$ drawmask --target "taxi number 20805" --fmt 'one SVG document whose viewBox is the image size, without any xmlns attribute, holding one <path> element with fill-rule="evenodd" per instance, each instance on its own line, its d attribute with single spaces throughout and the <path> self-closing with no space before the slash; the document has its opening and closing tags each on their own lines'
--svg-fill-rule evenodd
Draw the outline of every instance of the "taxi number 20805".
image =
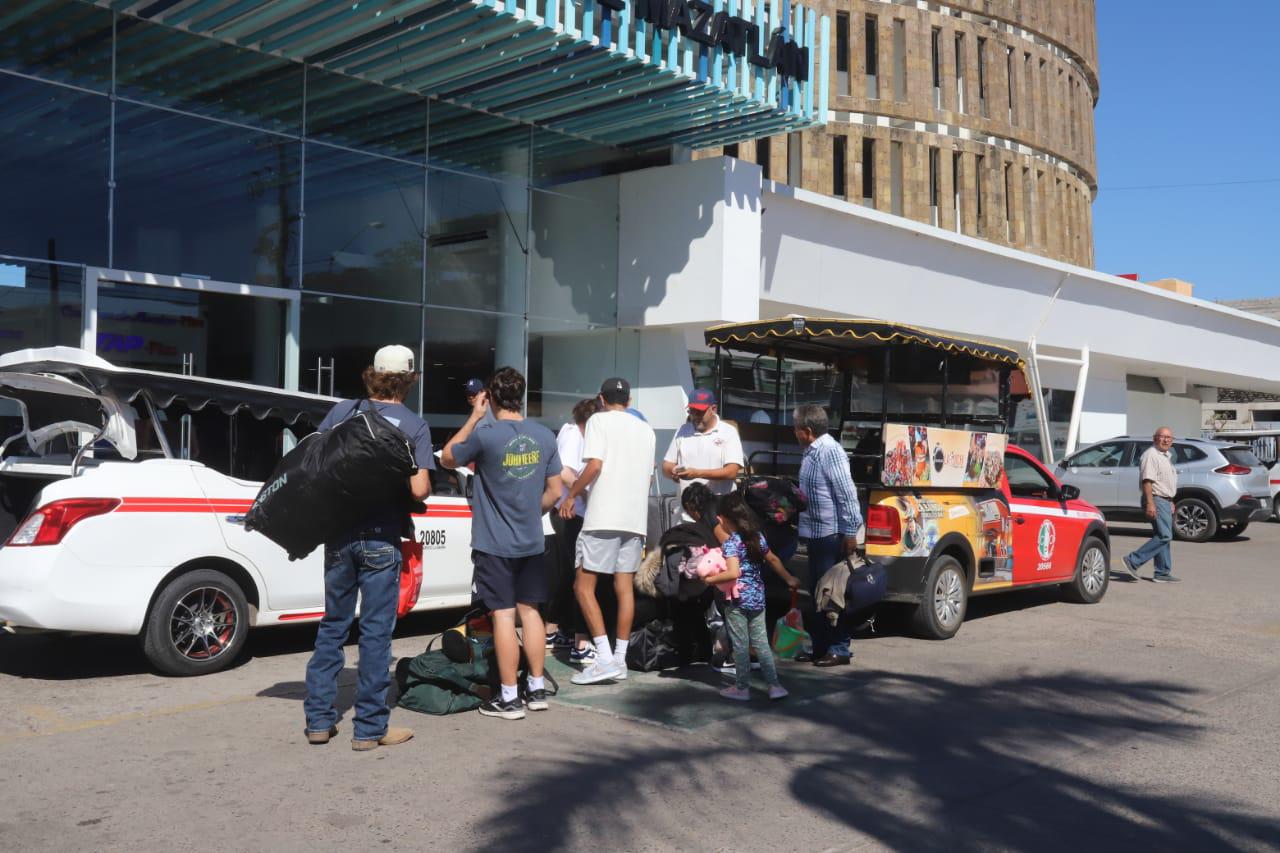
<svg viewBox="0 0 1280 853">
<path fill-rule="evenodd" d="M 417 539 L 426 549 L 433 549 L 444 548 L 446 545 L 446 531 L 442 530 L 419 530 L 417 533 Z"/>
</svg>

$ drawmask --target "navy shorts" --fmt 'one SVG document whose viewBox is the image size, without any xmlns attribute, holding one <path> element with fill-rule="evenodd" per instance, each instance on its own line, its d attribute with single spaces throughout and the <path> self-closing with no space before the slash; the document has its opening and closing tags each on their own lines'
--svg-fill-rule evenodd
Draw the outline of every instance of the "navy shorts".
<svg viewBox="0 0 1280 853">
<path fill-rule="evenodd" d="M 473 604 L 479 604 L 490 610 L 512 609 L 519 603 L 534 605 L 544 603 L 548 598 L 544 557 L 543 553 L 525 557 L 507 558 L 473 550 Z"/>
</svg>

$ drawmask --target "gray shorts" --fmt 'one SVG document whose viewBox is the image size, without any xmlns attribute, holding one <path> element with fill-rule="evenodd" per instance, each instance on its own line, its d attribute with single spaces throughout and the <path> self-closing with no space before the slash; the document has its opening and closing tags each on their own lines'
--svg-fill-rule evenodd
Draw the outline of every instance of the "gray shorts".
<svg viewBox="0 0 1280 853">
<path fill-rule="evenodd" d="M 634 573 L 638 570 L 642 559 L 644 536 L 630 532 L 597 530 L 580 532 L 575 549 L 576 565 L 592 572 L 601 574 Z"/>
</svg>

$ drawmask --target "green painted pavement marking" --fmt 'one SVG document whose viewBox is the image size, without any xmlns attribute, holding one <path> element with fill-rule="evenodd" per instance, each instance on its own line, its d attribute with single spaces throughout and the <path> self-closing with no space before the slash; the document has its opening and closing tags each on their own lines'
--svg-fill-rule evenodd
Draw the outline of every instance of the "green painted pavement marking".
<svg viewBox="0 0 1280 853">
<path fill-rule="evenodd" d="M 816 670 L 808 664 L 779 662 L 779 677 L 791 696 L 783 700 L 769 701 L 765 683 L 758 670 L 752 674 L 750 702 L 740 702 L 723 699 L 718 694 L 719 689 L 732 683 L 732 676 L 724 676 L 706 665 L 696 665 L 658 672 L 629 672 L 625 681 L 592 685 L 574 685 L 570 679 L 579 669 L 548 654 L 545 669 L 560 686 L 554 701 L 672 727 L 690 730 L 756 713 L 787 714 L 787 705 L 831 695 L 853 689 L 857 684 L 843 675 L 854 672 L 854 668 L 840 668 L 839 673 Z"/>
</svg>

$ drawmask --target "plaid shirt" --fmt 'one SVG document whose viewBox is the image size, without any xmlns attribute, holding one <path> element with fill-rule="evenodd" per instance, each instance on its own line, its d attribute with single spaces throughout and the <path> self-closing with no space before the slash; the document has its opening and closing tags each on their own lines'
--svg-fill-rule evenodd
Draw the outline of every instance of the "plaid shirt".
<svg viewBox="0 0 1280 853">
<path fill-rule="evenodd" d="M 854 536 L 863 524 L 855 487 L 851 477 L 848 459 L 843 449 L 828 433 L 816 439 L 804 452 L 799 477 L 799 484 L 808 500 L 808 509 L 799 515 L 798 534 L 801 538 L 816 539 L 838 534 L 845 537 Z"/>
</svg>

